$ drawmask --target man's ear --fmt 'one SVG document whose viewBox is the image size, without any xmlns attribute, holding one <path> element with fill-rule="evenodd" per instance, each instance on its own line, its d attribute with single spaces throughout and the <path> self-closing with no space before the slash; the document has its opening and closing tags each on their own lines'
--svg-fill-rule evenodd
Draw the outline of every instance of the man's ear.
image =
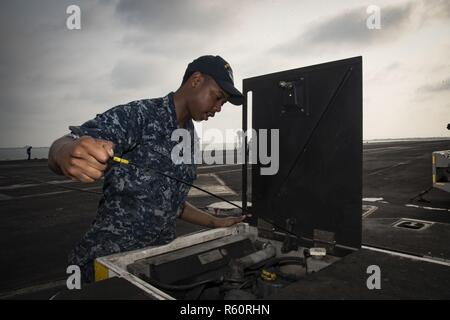
<svg viewBox="0 0 450 320">
<path fill-rule="evenodd" d="M 201 85 L 205 79 L 205 78 L 201 73 L 197 71 L 192 74 L 190 78 L 191 87 L 194 88 L 195 88 Z"/>
</svg>

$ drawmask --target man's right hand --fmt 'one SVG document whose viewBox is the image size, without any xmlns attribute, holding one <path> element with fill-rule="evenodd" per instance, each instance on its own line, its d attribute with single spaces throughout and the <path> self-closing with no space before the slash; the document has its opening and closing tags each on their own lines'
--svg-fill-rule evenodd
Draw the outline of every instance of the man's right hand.
<svg viewBox="0 0 450 320">
<path fill-rule="evenodd" d="M 112 142 L 94 138 L 87 136 L 83 136 L 76 140 L 65 141 L 60 141 L 61 144 L 59 148 L 56 144 L 54 150 L 50 150 L 50 154 L 49 159 L 52 158 L 54 162 L 62 173 L 67 177 L 73 180 L 84 182 L 94 182 L 102 177 L 107 167 L 107 162 L 114 154 L 113 150 L 114 146 Z M 58 140 L 54 143 L 57 144 Z"/>
</svg>

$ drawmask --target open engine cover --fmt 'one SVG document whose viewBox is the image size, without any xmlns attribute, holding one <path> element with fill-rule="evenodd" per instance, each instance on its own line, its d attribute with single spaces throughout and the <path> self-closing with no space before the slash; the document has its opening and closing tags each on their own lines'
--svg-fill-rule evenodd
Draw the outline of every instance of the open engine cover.
<svg viewBox="0 0 450 320">
<path fill-rule="evenodd" d="M 252 165 L 252 210 L 256 216 L 283 228 L 287 228 L 286 222 L 290 221 L 293 232 L 304 239 L 310 239 L 310 243 L 304 246 L 314 246 L 314 242 L 328 242 L 354 249 L 361 248 L 362 174 L 362 57 L 347 59 L 245 79 L 243 80 L 243 90 L 245 95 L 252 91 L 252 129 L 279 129 L 279 169 L 276 175 L 261 175 L 259 158 L 257 163 Z M 247 187 L 246 164 L 243 170 L 243 204 L 247 203 Z M 243 107 L 243 129 L 247 130 L 248 100 Z"/>
</svg>

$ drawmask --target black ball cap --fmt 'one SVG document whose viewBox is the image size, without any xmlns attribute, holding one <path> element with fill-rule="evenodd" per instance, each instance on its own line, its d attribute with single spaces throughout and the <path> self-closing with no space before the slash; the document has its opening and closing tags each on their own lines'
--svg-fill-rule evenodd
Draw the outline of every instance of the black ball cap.
<svg viewBox="0 0 450 320">
<path fill-rule="evenodd" d="M 200 72 L 207 75 L 211 76 L 216 82 L 224 91 L 230 95 L 228 101 L 235 105 L 242 105 L 244 97 L 240 91 L 234 87 L 233 72 L 229 63 L 219 56 L 206 55 L 198 58 L 191 62 L 188 66 L 186 70 L 185 75 L 195 72 Z"/>
</svg>

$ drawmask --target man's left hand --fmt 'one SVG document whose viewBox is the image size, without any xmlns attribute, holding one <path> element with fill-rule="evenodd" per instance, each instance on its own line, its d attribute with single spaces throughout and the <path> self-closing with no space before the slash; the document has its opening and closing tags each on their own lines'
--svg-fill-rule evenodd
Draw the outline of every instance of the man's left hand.
<svg viewBox="0 0 450 320">
<path fill-rule="evenodd" d="M 248 216 L 246 215 L 241 215 L 243 216 L 234 217 L 216 218 L 214 221 L 214 227 L 217 228 L 224 227 L 228 227 L 241 222 Z"/>
</svg>

